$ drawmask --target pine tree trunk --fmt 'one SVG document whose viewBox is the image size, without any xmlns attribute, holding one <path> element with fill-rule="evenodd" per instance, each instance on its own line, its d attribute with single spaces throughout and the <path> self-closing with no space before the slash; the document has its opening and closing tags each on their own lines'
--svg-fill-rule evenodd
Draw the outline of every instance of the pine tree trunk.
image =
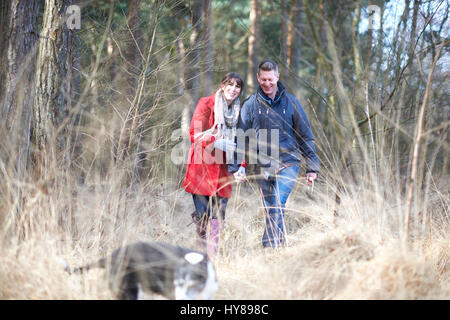
<svg viewBox="0 0 450 320">
<path fill-rule="evenodd" d="M 203 71 L 204 79 L 202 87 L 203 91 L 202 95 L 205 96 L 212 94 L 213 88 L 213 46 L 211 37 L 212 31 L 212 22 L 211 7 L 211 0 L 205 0 L 204 7 L 203 22 L 204 20 L 204 35 L 203 66 Z"/>
<path fill-rule="evenodd" d="M 289 72 L 289 68 L 287 63 L 288 57 L 288 42 L 287 44 L 288 36 L 288 29 L 289 19 L 287 7 L 287 0 L 281 0 L 281 17 L 282 15 L 281 24 L 281 37 L 280 41 L 281 41 L 280 45 L 281 45 L 280 51 L 281 57 L 280 71 L 283 77 L 283 83 L 288 86 Z"/>
<path fill-rule="evenodd" d="M 15 228 L 17 232 L 22 230 L 18 219 L 14 219 L 14 216 L 22 218 L 24 201 L 23 184 L 26 180 L 29 161 L 30 147 L 30 138 L 32 115 L 35 62 L 38 37 L 38 21 L 40 1 L 36 0 L 23 1 L 19 0 L 9 0 L 0 2 L 0 136 L 4 140 L 0 145 L 0 161 L 3 169 L 0 174 L 1 179 L 0 204 L 2 212 L 11 214 L 0 216 L 0 222 L 6 230 Z M 6 219 L 10 219 L 11 226 L 7 227 Z"/>
<path fill-rule="evenodd" d="M 363 64 L 365 76 L 366 79 L 369 74 L 372 56 L 372 49 L 373 35 L 373 31 L 370 27 L 367 31 L 367 43 L 366 54 L 364 57 Z M 369 4 L 368 2 L 369 8 L 372 4 L 372 0 L 369 0 Z"/>
<path fill-rule="evenodd" d="M 128 47 L 130 68 L 128 84 L 129 85 L 130 101 L 135 101 L 137 105 L 133 105 L 132 108 L 136 110 L 140 110 L 139 99 L 136 99 L 137 91 L 137 81 L 142 71 L 142 66 L 144 62 L 140 55 L 141 49 L 142 34 L 140 26 L 139 9 L 139 4 L 140 0 L 130 0 L 129 5 L 128 25 L 129 25 L 132 36 L 132 41 L 130 42 Z M 133 167 L 133 171 L 134 177 L 138 179 L 144 176 L 145 158 L 146 153 L 142 143 L 142 125 L 141 114 L 136 111 L 134 117 L 139 119 L 132 119 L 132 126 L 130 131 L 131 135 L 128 142 L 128 151 L 133 153 L 134 162 Z"/>
<path fill-rule="evenodd" d="M 140 50 L 141 32 L 139 25 L 139 16 L 138 12 L 139 0 L 130 0 L 129 3 L 128 16 L 127 20 L 129 37 L 126 49 L 126 55 L 125 55 L 127 67 L 126 66 L 127 74 L 127 94 L 130 101 L 132 101 L 136 91 L 135 89 L 140 70 L 141 65 L 139 52 Z"/>
<path fill-rule="evenodd" d="M 117 140 L 117 145 L 116 160 L 124 160 L 137 150 L 131 147 L 136 145 L 137 140 L 134 131 L 133 125 L 137 120 L 139 106 L 136 99 L 137 91 L 137 87 L 141 71 L 142 63 L 140 45 L 141 34 L 139 26 L 139 16 L 138 12 L 139 0 L 129 0 L 128 6 L 127 29 L 127 40 L 122 68 L 127 71 L 120 82 L 124 89 L 124 94 L 118 98 L 118 108 L 122 116 L 120 117 L 115 117 L 116 126 L 120 128 Z"/>
<path fill-rule="evenodd" d="M 189 132 L 184 130 L 189 130 L 190 121 L 192 117 L 193 111 L 199 99 L 199 92 L 200 65 L 202 41 L 202 17 L 204 2 L 204 0 L 196 0 L 192 1 L 191 14 L 191 24 L 193 29 L 190 37 L 189 54 L 186 55 L 185 74 L 185 87 L 188 98 L 189 101 L 183 106 L 181 125 L 183 129 L 183 134 L 187 135 Z"/>
<path fill-rule="evenodd" d="M 72 33 L 67 27 L 64 16 L 68 6 L 72 4 L 72 0 L 46 0 L 42 28 L 40 33 L 38 58 L 37 59 L 35 81 L 33 137 L 33 139 L 36 147 L 40 150 L 45 149 L 46 145 L 56 132 L 54 131 L 66 116 L 69 108 L 68 101 L 71 94 L 71 85 L 70 70 L 72 63 L 70 60 L 73 40 Z M 60 138 L 57 142 L 61 142 Z"/>
<path fill-rule="evenodd" d="M 361 89 L 361 74 L 362 70 L 361 63 L 361 59 L 359 51 L 359 39 L 358 34 L 359 36 L 358 28 L 360 21 L 360 14 L 361 10 L 359 2 L 358 2 L 354 10 L 354 15 L 352 21 L 352 33 L 353 55 L 354 63 L 356 78 L 356 83 L 358 86 L 358 90 Z"/>
<path fill-rule="evenodd" d="M 27 164 L 29 149 L 33 101 L 33 92 L 38 33 L 38 20 L 40 1 L 36 0 L 24 1 L 15 0 L 11 1 L 4 1 L 0 6 L 0 69 L 0 114 L 1 118 L 0 133 L 7 135 L 10 140 L 6 147 L 11 148 L 2 152 L 3 163 L 8 163 L 13 169 L 17 178 L 21 179 Z M 10 156 L 10 163 L 5 157 Z"/>
<path fill-rule="evenodd" d="M 251 0 L 250 21 L 250 32 L 248 40 L 248 59 L 247 82 L 247 92 L 252 93 L 256 90 L 257 86 L 256 71 L 257 73 L 259 50 L 259 41 L 261 41 L 260 31 L 261 31 L 260 25 L 261 23 L 260 9 L 259 11 L 260 5 L 259 0 Z"/>
<path fill-rule="evenodd" d="M 303 0 L 291 0 L 290 17 L 291 22 L 289 26 L 288 35 L 288 56 L 287 60 L 289 71 L 290 69 L 289 85 L 292 92 L 298 94 L 297 90 L 299 89 L 298 80 L 298 75 L 300 63 L 301 53 L 301 45 L 302 41 L 301 37 L 302 31 L 302 22 Z"/>
<path fill-rule="evenodd" d="M 184 91 L 185 85 L 185 76 L 184 72 L 185 68 L 185 50 L 184 46 L 183 39 L 179 38 L 176 40 L 176 44 L 178 59 L 178 66 L 177 70 L 178 74 L 177 79 L 177 94 L 182 95 Z"/>
</svg>

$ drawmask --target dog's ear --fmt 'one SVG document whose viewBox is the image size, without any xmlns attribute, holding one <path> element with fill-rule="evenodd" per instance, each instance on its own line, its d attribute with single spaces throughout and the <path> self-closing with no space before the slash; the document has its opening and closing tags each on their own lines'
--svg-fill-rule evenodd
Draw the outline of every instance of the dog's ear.
<svg viewBox="0 0 450 320">
<path fill-rule="evenodd" d="M 204 255 L 196 252 L 188 252 L 184 257 L 189 263 L 194 265 L 199 263 L 199 262 L 203 261 L 204 257 Z"/>
</svg>

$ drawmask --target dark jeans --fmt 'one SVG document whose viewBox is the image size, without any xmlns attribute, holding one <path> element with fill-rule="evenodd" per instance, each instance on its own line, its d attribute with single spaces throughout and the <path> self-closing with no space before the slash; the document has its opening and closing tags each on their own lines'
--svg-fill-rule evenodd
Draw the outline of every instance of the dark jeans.
<svg viewBox="0 0 450 320">
<path fill-rule="evenodd" d="M 262 240 L 263 247 L 278 247 L 284 244 L 285 240 L 285 223 L 284 214 L 286 201 L 292 190 L 295 184 L 296 178 L 298 174 L 299 168 L 298 166 L 292 166 L 284 169 L 273 179 L 267 180 L 262 178 L 258 180 L 262 198 L 263 205 L 266 213 L 266 225 Z"/>
<path fill-rule="evenodd" d="M 218 219 L 224 221 L 225 217 L 225 213 L 228 200 L 228 198 L 223 198 L 219 196 L 208 196 L 193 194 L 193 199 L 195 207 L 197 218 L 200 219 L 205 215 L 212 219 Z"/>
</svg>

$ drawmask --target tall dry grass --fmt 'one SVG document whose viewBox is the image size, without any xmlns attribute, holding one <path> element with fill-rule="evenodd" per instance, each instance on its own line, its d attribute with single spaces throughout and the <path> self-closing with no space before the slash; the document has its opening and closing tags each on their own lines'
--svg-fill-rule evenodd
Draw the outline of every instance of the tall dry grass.
<svg viewBox="0 0 450 320">
<path fill-rule="evenodd" d="M 369 136 L 352 149 L 365 148 L 365 152 L 353 150 L 351 166 L 342 167 L 340 153 L 336 152 L 312 114 L 313 129 L 317 130 L 316 145 L 321 156 L 322 172 L 312 194 L 308 191 L 301 173 L 287 204 L 286 221 L 288 246 L 277 251 L 260 247 L 265 217 L 254 181 L 235 187 L 229 203 L 218 256 L 215 262 L 219 283 L 217 299 L 450 299 L 450 263 L 449 177 L 428 172 L 414 203 L 407 248 L 402 243 L 405 213 L 407 208 L 405 175 L 392 136 L 378 134 L 375 146 Z M 114 158 L 117 127 L 110 113 L 85 114 L 87 120 L 68 130 L 82 137 L 76 153 L 69 138 L 63 148 L 54 144 L 43 156 L 45 166 L 39 168 L 39 176 L 33 166 L 19 174 L 13 161 L 22 153 L 18 132 L 2 143 L 3 155 L 0 164 L 0 259 L 0 299 L 112 299 L 114 295 L 108 289 L 104 271 L 94 270 L 83 276 L 69 275 L 62 269 L 61 258 L 73 265 L 78 265 L 94 260 L 120 246 L 135 241 L 162 241 L 198 249 L 194 227 L 190 222 L 190 214 L 194 209 L 192 199 L 180 186 L 184 171 L 184 165 L 175 165 L 170 158 L 174 144 L 171 140 L 174 120 L 158 112 L 160 124 L 146 127 L 142 144 L 145 155 L 145 175 L 136 174 L 137 151 L 120 159 Z M 173 110 L 175 115 L 181 113 L 180 103 L 189 99 L 182 96 L 170 104 L 155 105 L 158 110 Z M 149 295 L 149 299 L 161 297 Z"/>
<path fill-rule="evenodd" d="M 401 186 L 389 184 L 383 185 L 346 184 L 340 195 L 340 205 L 335 202 L 337 172 L 332 180 L 327 174 L 316 185 L 312 195 L 308 196 L 306 186 L 301 175 L 287 203 L 286 221 L 288 246 L 279 250 L 263 249 L 260 244 L 264 225 L 264 216 L 256 186 L 253 182 L 236 187 L 228 206 L 226 224 L 220 244 L 220 250 L 215 264 L 219 282 L 218 299 L 448 299 L 450 295 L 448 185 L 436 183 L 435 187 L 428 190 L 427 211 L 416 216 L 411 225 L 410 245 L 408 249 L 403 248 L 401 239 L 402 223 L 406 205 Z M 29 180 L 25 183 L 6 179 L 2 180 L 2 192 L 9 188 L 18 191 L 9 193 L 9 199 L 2 198 L 0 299 L 109 299 L 113 297 L 106 284 L 104 271 L 94 270 L 83 276 L 69 275 L 62 269 L 61 258 L 74 265 L 86 263 L 106 254 L 121 245 L 139 240 L 150 241 L 162 241 L 198 249 L 193 225 L 188 226 L 193 206 L 191 197 L 175 183 L 166 182 L 153 178 L 129 185 L 123 182 L 123 177 L 131 174 L 126 169 L 114 167 L 105 176 L 79 183 L 63 167 L 55 163 L 51 168 L 52 179 L 46 182 Z M 440 177 L 444 183 L 448 177 Z M 161 297 L 149 295 L 150 299 Z"/>
</svg>

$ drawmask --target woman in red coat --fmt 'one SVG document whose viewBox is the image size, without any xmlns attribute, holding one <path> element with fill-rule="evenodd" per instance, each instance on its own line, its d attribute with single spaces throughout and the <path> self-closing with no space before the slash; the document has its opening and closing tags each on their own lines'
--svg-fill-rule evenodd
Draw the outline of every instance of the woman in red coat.
<svg viewBox="0 0 450 320">
<path fill-rule="evenodd" d="M 243 88 L 243 81 L 240 75 L 236 73 L 228 73 L 222 80 L 220 89 L 211 96 L 200 98 L 193 115 L 190 128 L 190 134 L 191 144 L 183 187 L 188 192 L 192 194 L 195 208 L 192 218 L 197 226 L 197 232 L 201 238 L 207 240 L 207 250 L 209 257 L 214 258 L 219 239 L 220 227 L 225 218 L 225 212 L 228 200 L 231 196 L 232 188 L 232 176 L 228 170 L 227 159 L 232 159 L 236 146 L 235 142 L 237 121 L 239 116 L 240 106 L 239 97 Z M 208 229 L 208 238 L 206 235 Z"/>
</svg>

